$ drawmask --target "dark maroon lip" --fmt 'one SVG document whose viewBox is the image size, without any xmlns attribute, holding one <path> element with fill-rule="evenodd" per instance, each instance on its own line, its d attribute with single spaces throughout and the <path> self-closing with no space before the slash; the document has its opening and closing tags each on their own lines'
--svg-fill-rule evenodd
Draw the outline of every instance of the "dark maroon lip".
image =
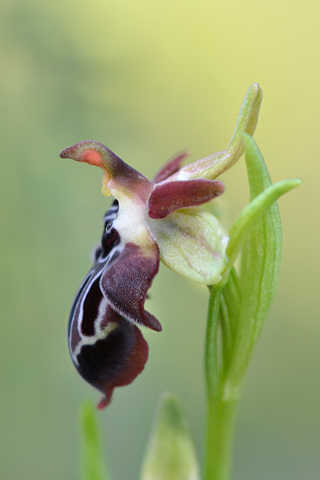
<svg viewBox="0 0 320 480">
<path fill-rule="evenodd" d="M 129 384 L 142 372 L 148 357 L 148 346 L 138 327 L 145 326 L 157 331 L 162 329 L 160 322 L 144 309 L 147 292 L 159 267 L 159 255 L 158 246 L 154 246 L 154 255 L 144 255 L 144 250 L 135 244 L 122 242 L 120 234 L 113 225 L 119 210 L 116 200 L 104 217 L 104 227 L 100 245 L 96 251 L 94 264 L 80 287 L 73 304 L 70 315 L 68 333 L 68 340 L 70 352 L 77 370 L 84 380 L 104 394 L 103 398 L 98 405 L 99 410 L 106 407 L 111 401 L 114 388 Z"/>
</svg>

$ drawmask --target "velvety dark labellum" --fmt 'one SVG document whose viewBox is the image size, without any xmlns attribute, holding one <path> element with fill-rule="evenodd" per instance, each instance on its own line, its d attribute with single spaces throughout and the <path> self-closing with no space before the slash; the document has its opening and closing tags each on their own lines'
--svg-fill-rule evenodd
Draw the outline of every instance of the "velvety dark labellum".
<svg viewBox="0 0 320 480">
<path fill-rule="evenodd" d="M 158 261 L 151 261 L 141 253 L 138 246 L 122 243 L 120 234 L 113 225 L 118 213 L 118 202 L 115 201 L 104 217 L 104 227 L 100 246 L 96 249 L 94 264 L 78 290 L 70 314 L 68 333 L 68 340 L 71 357 L 80 375 L 89 383 L 103 393 L 104 397 L 97 407 L 102 408 L 109 404 L 114 388 L 131 383 L 143 369 L 148 357 L 148 346 L 136 324 L 143 324 L 157 330 L 161 329 L 160 323 L 150 314 L 146 312 L 143 307 L 147 291 L 158 268 Z M 146 279 L 143 275 L 143 281 L 139 280 L 139 273 L 143 268 L 147 268 L 149 272 Z M 135 290 L 131 289 L 134 283 Z"/>
<path fill-rule="evenodd" d="M 103 408 L 109 404 L 114 388 L 126 385 L 132 382 L 143 369 L 148 357 L 148 346 L 141 333 L 138 327 L 130 323 L 118 314 L 109 306 L 106 310 L 106 319 L 105 332 L 108 332 L 104 338 L 98 339 L 92 344 L 87 344 L 82 347 L 77 357 L 76 367 L 81 376 L 89 383 L 103 393 L 104 397 L 98 405 L 98 408 Z"/>
</svg>

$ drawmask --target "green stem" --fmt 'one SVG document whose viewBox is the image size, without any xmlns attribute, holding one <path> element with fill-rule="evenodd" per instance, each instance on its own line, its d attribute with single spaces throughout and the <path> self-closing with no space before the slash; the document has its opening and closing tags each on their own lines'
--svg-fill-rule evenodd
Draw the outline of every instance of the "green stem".
<svg viewBox="0 0 320 480">
<path fill-rule="evenodd" d="M 232 449 L 235 418 L 238 402 L 236 399 L 224 397 L 224 384 L 221 369 L 219 371 L 218 344 L 218 329 L 222 292 L 222 287 L 212 285 L 209 303 L 206 339 L 205 362 L 207 394 L 207 415 L 205 480 L 226 480 L 230 479 Z"/>
<path fill-rule="evenodd" d="M 224 400 L 222 393 L 223 389 L 219 389 L 221 393 L 218 396 L 218 398 L 208 398 L 207 414 L 206 463 L 205 480 L 229 480 L 231 473 L 231 465 L 233 442 L 235 421 L 238 402 L 235 400 Z"/>
</svg>

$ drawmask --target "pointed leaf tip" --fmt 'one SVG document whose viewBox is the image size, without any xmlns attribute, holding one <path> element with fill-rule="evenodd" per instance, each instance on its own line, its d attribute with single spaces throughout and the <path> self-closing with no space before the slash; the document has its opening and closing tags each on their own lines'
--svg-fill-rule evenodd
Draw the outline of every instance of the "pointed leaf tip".
<svg viewBox="0 0 320 480">
<path fill-rule="evenodd" d="M 199 470 L 193 443 L 181 403 L 177 397 L 171 394 L 165 394 L 161 400 L 154 427 L 144 461 L 142 469 L 141 480 L 200 480 Z"/>
</svg>

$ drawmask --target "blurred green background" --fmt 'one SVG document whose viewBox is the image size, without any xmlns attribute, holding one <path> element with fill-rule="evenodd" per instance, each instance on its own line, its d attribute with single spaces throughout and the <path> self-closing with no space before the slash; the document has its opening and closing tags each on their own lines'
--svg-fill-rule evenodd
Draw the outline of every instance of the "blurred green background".
<svg viewBox="0 0 320 480">
<path fill-rule="evenodd" d="M 227 147 L 243 97 L 250 83 L 257 81 L 265 93 L 255 138 L 265 158 L 274 182 L 289 177 L 301 177 L 305 184 L 280 200 L 284 237 L 284 252 L 279 291 L 248 373 L 238 420 L 235 447 L 234 479 L 268 479 L 314 480 L 320 473 L 319 280 L 319 127 L 320 101 L 319 27 L 320 3 L 315 1 L 210 1 L 84 0 L 72 1 L 2 0 L 0 8 L 1 164 L 1 333 L 0 462 L 1 480 L 78 479 L 78 410 L 83 398 L 101 398 L 77 374 L 68 355 L 66 340 L 67 317 L 74 294 L 90 265 L 89 249 L 99 240 L 102 230 L 102 217 L 110 202 L 100 194 L 101 171 L 58 158 L 61 150 L 84 139 L 100 140 L 126 161 L 151 178 L 166 159 L 183 148 L 190 148 L 192 161 Z M 203 354 L 207 289 L 181 279 L 163 266 L 153 286 L 147 308 L 162 321 L 164 333 L 144 332 L 151 350 L 145 372 L 130 386 L 116 391 L 111 406 L 99 414 L 110 468 L 116 480 L 136 480 L 158 400 L 164 390 L 174 391 L 183 399 L 201 459 L 204 415 Z M 243 159 L 223 177 L 227 191 L 218 203 L 223 223 L 228 227 L 247 200 L 248 192 Z"/>
</svg>

